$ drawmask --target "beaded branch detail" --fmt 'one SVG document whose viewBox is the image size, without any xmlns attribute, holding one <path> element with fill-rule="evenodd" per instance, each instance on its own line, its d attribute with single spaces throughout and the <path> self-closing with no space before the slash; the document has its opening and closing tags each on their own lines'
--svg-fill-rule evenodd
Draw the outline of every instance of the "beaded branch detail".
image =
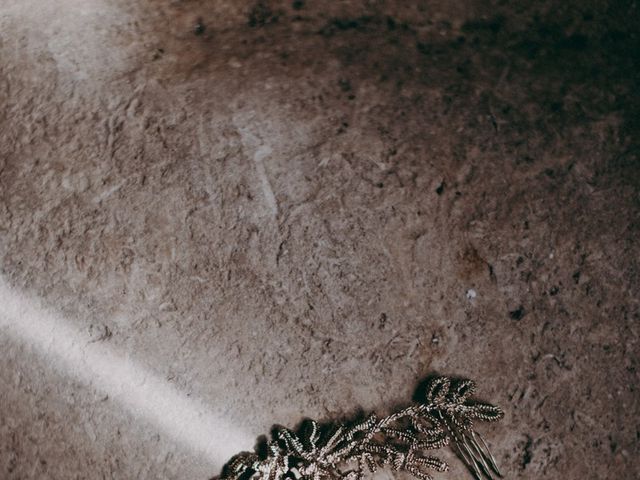
<svg viewBox="0 0 640 480">
<path fill-rule="evenodd" d="M 233 457 L 224 468 L 220 480 L 362 480 L 367 471 L 373 473 L 379 468 L 387 467 L 397 471 L 406 471 L 421 480 L 433 480 L 429 470 L 441 472 L 448 470 L 448 464 L 426 452 L 450 445 L 477 480 L 491 480 L 502 476 L 484 439 L 473 428 L 473 420 L 494 421 L 501 419 L 504 414 L 499 407 L 469 400 L 475 389 L 474 381 L 466 380 L 453 380 L 447 377 L 436 377 L 429 382 L 418 403 L 383 418 L 372 414 L 362 421 L 351 424 L 321 427 L 313 420 L 305 421 L 298 433 L 285 428 L 276 428 L 264 454 L 244 452 Z"/>
</svg>

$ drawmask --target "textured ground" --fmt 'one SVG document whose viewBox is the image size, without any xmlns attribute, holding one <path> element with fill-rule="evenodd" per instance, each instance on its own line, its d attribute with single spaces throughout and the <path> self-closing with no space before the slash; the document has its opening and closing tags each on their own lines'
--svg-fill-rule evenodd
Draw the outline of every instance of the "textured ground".
<svg viewBox="0 0 640 480">
<path fill-rule="evenodd" d="M 409 399 L 418 381 L 433 371 L 478 379 L 481 396 L 505 408 L 505 421 L 483 429 L 507 478 L 634 478 L 640 469 L 640 397 L 637 392 L 640 327 L 640 163 L 639 159 L 640 7 L 636 2 L 519 2 L 461 1 L 389 2 L 245 2 L 238 1 L 0 0 L 0 273 L 2 281 L 62 318 L 91 341 L 124 353 L 190 398 L 199 399 L 253 439 L 276 423 L 293 426 L 305 416 L 327 419 L 365 409 L 384 410 Z M 194 453 L 31 345 L 5 324 L 0 330 L 0 478 L 207 478 L 218 473 L 221 461 Z M 463 478 L 459 467 L 439 478 Z"/>
</svg>

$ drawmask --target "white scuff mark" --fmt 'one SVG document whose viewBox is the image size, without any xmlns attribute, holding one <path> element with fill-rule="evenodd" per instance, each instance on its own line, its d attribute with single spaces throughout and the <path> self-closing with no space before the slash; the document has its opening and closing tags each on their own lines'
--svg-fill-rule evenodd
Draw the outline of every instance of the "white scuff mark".
<svg viewBox="0 0 640 480">
<path fill-rule="evenodd" d="M 323 168 L 327 166 L 329 163 L 331 159 L 331 157 L 327 156 L 320 161 L 318 165 L 319 168 Z"/>
<path fill-rule="evenodd" d="M 265 144 L 262 138 L 246 127 L 256 122 L 255 116 L 248 114 L 238 114 L 233 117 L 233 122 L 241 138 L 244 148 L 249 151 L 253 150 L 253 160 L 256 166 L 256 171 L 261 187 L 266 205 L 273 217 L 277 216 L 278 210 L 277 200 L 275 196 L 264 165 L 264 160 L 270 156 L 272 152 L 271 146 Z"/>
<path fill-rule="evenodd" d="M 124 180 L 106 190 L 100 194 L 93 198 L 93 202 L 97 204 L 101 202 L 109 197 L 118 191 L 126 182 Z"/>
<path fill-rule="evenodd" d="M 198 133 L 196 137 L 198 142 L 199 150 L 201 157 L 206 158 L 211 154 L 212 146 L 209 140 L 210 128 L 205 128 L 205 124 L 209 124 L 210 120 L 209 120 L 202 114 L 198 123 Z"/>
<path fill-rule="evenodd" d="M 7 335 L 32 347 L 55 367 L 101 392 L 128 410 L 131 415 L 146 421 L 153 427 L 192 451 L 203 455 L 217 468 L 239 451 L 250 449 L 254 441 L 253 437 L 242 431 L 226 419 L 213 413 L 211 407 L 196 399 L 191 398 L 161 377 L 151 372 L 127 353 L 118 351 L 107 342 L 88 343 L 88 336 L 75 327 L 66 319 L 43 308 L 37 299 L 27 297 L 11 288 L 0 277 L 0 335 Z"/>
<path fill-rule="evenodd" d="M 477 296 L 477 292 L 473 289 L 468 289 L 466 292 L 466 298 L 469 300 L 475 299 Z"/>
<path fill-rule="evenodd" d="M 265 201 L 274 217 L 278 214 L 278 210 L 277 202 L 270 183 L 266 173 L 265 167 L 263 162 L 272 152 L 271 148 L 265 145 L 261 145 L 256 151 L 253 158 L 256 165 L 256 171 L 260 180 Z"/>
</svg>

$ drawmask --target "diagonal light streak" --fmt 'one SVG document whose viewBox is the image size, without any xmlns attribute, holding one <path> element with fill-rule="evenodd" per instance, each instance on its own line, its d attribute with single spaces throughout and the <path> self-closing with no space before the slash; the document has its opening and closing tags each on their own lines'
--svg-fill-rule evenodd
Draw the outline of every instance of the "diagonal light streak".
<svg viewBox="0 0 640 480">
<path fill-rule="evenodd" d="M 212 412 L 211 408 L 199 400 L 188 397 L 162 378 L 151 372 L 133 358 L 104 342 L 90 343 L 87 335 L 73 327 L 72 323 L 42 307 L 38 299 L 30 298 L 10 287 L 0 277 L 0 335 L 8 335 L 33 347 L 45 358 L 65 373 L 106 394 L 137 418 L 144 419 L 154 428 L 170 437 L 195 453 L 206 456 L 209 462 L 220 468 L 234 453 L 252 448 L 254 441 L 252 436 L 239 430 L 234 424 Z"/>
</svg>

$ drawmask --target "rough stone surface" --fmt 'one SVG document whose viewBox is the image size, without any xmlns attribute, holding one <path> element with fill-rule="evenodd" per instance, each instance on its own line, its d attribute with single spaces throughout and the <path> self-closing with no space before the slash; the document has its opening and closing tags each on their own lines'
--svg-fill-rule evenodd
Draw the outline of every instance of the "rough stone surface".
<svg viewBox="0 0 640 480">
<path fill-rule="evenodd" d="M 640 255 L 639 43 L 640 5 L 631 1 L 498 2 L 490 0 L 405 2 L 379 1 L 310 2 L 161 0 L 155 2 L 4 0 L 0 9 L 0 274 L 10 285 L 41 300 L 88 336 L 132 355 L 189 396 L 200 398 L 255 437 L 275 424 L 296 425 L 304 416 L 328 419 L 373 409 L 382 411 L 409 400 L 418 381 L 433 371 L 478 379 L 481 396 L 504 407 L 506 419 L 483 430 L 507 478 L 634 478 L 640 469 L 638 370 Z M 0 478 L 211 478 L 221 464 L 192 455 L 115 403 L 0 329 Z M 456 463 L 452 471 L 437 478 L 464 478 Z"/>
</svg>

